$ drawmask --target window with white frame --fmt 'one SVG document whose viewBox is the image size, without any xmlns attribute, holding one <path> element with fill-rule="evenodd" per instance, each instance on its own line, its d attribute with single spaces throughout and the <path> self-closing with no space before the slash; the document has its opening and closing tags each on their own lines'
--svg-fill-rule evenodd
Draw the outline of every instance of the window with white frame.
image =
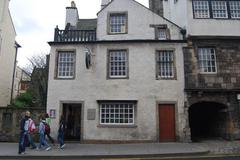
<svg viewBox="0 0 240 160">
<path fill-rule="evenodd" d="M 209 18 L 210 16 L 209 10 L 209 6 L 208 1 L 193 1 L 194 17 L 197 18 Z"/>
<path fill-rule="evenodd" d="M 211 18 L 222 19 L 220 18 L 227 19 L 233 19 L 240 18 L 240 1 L 238 0 L 193 0 L 193 10 L 194 18 Z"/>
<path fill-rule="evenodd" d="M 174 57 L 174 52 L 170 50 L 160 50 L 162 51 L 157 51 L 156 55 L 157 71 L 157 78 L 163 78 L 165 79 L 170 78 L 174 78 L 175 74 Z"/>
<path fill-rule="evenodd" d="M 226 1 L 213 1 L 211 2 L 212 4 L 212 8 L 213 18 L 226 18 L 228 17 L 227 10 L 227 6 Z"/>
<path fill-rule="evenodd" d="M 198 48 L 198 59 L 200 72 L 205 73 L 215 73 L 217 72 L 216 61 L 215 49 L 213 48 Z"/>
<path fill-rule="evenodd" d="M 57 78 L 73 78 L 74 76 L 75 60 L 75 54 L 74 52 L 66 51 L 60 51 L 62 52 L 58 52 L 58 69 Z"/>
<path fill-rule="evenodd" d="M 100 107 L 100 124 L 107 125 L 134 125 L 135 111 L 136 102 L 131 102 L 125 101 L 127 102 L 116 101 L 118 102 L 101 102 L 99 103 Z"/>
<path fill-rule="evenodd" d="M 112 13 L 114 14 L 110 14 L 109 19 L 109 33 L 113 34 L 118 33 L 126 33 L 127 31 L 127 14 L 123 13 Z"/>
<path fill-rule="evenodd" d="M 108 77 L 111 78 L 127 78 L 128 74 L 128 55 L 127 50 L 110 50 L 108 54 Z"/>
<path fill-rule="evenodd" d="M 229 3 L 231 15 L 231 18 L 240 18 L 240 1 L 230 1 Z"/>
</svg>

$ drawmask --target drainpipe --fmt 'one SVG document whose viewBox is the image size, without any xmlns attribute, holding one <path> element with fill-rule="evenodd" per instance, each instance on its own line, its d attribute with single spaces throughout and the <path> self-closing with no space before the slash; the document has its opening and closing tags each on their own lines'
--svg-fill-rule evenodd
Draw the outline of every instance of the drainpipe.
<svg viewBox="0 0 240 160">
<path fill-rule="evenodd" d="M 13 72 L 12 81 L 11 96 L 10 102 L 12 105 L 13 99 L 13 95 L 14 87 L 15 73 L 17 60 L 17 56 L 18 48 L 22 47 L 15 41 L 15 54 L 14 65 Z"/>
</svg>

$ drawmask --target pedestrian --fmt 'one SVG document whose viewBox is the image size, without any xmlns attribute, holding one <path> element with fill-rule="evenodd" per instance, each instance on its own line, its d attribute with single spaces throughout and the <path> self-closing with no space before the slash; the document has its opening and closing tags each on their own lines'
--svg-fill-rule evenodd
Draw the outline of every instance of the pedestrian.
<svg viewBox="0 0 240 160">
<path fill-rule="evenodd" d="M 46 113 L 45 116 L 46 122 L 49 127 L 49 131 L 45 131 L 45 133 L 46 135 L 53 145 L 54 145 L 54 140 L 50 135 L 50 130 L 51 118 L 50 118 L 48 113 Z"/>
<path fill-rule="evenodd" d="M 29 110 L 28 112 L 27 110 L 25 113 L 25 116 L 21 119 L 20 124 L 20 132 L 19 143 L 19 147 L 18 154 L 26 154 L 25 151 L 25 140 L 27 136 L 28 130 L 28 125 L 29 121 L 28 121 L 30 114 Z"/>
<path fill-rule="evenodd" d="M 65 146 L 64 141 L 64 137 L 65 123 L 65 119 L 63 115 L 62 115 L 60 119 L 59 127 L 58 132 L 58 141 L 60 145 L 60 149 L 64 149 Z"/>
<path fill-rule="evenodd" d="M 29 123 L 27 137 L 30 144 L 32 146 L 31 149 L 36 149 L 37 147 L 33 140 L 32 136 L 35 132 L 36 131 L 36 127 L 34 121 L 31 119 L 30 114 L 29 112 L 29 120 L 28 118 Z"/>
<path fill-rule="evenodd" d="M 46 122 L 44 117 L 40 116 L 39 132 L 39 139 L 40 143 L 39 141 L 39 147 L 37 148 L 41 149 L 43 145 L 44 146 L 46 147 L 46 151 L 49 151 L 51 148 L 47 142 L 46 143 L 45 134 L 45 126 Z"/>
</svg>

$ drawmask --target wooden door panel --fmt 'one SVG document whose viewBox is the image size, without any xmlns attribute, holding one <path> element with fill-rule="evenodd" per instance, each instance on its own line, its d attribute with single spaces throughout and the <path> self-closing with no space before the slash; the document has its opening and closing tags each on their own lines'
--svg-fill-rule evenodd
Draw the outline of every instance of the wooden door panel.
<svg viewBox="0 0 240 160">
<path fill-rule="evenodd" d="M 160 104 L 162 105 L 159 105 L 159 135 L 160 141 L 164 142 L 171 141 L 175 141 L 176 138 L 175 133 L 175 106 L 173 105 L 169 105 L 163 104 L 165 105 Z"/>
</svg>

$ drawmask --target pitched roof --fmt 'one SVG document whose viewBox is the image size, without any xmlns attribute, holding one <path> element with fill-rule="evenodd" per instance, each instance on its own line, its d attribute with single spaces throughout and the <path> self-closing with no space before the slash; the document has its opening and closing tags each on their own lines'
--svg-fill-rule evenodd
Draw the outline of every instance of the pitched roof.
<svg viewBox="0 0 240 160">
<path fill-rule="evenodd" d="M 95 30 L 97 27 L 97 19 L 79 19 L 76 27 L 77 30 Z"/>
</svg>

